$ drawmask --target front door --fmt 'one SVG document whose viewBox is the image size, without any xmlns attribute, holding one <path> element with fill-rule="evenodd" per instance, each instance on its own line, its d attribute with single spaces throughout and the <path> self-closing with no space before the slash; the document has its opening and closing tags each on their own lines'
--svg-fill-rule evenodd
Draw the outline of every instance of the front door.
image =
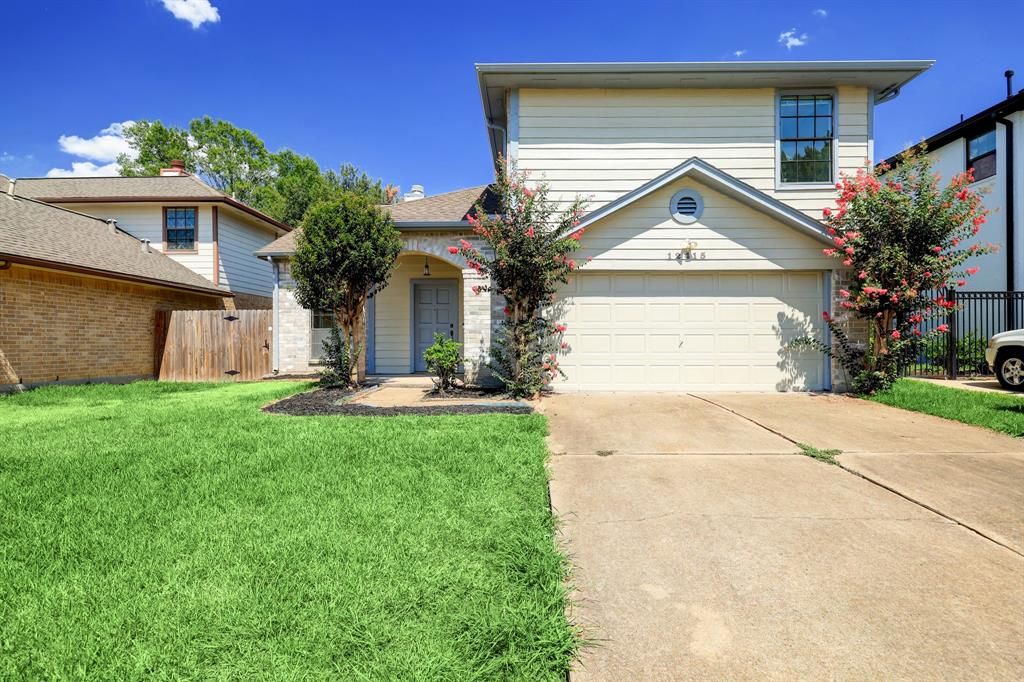
<svg viewBox="0 0 1024 682">
<path fill-rule="evenodd" d="M 427 370 L 423 356 L 424 352 L 433 342 L 434 333 L 440 333 L 449 338 L 457 338 L 458 332 L 457 283 L 453 280 L 439 280 L 427 282 L 413 282 L 413 367 L 415 372 L 422 372 Z"/>
</svg>

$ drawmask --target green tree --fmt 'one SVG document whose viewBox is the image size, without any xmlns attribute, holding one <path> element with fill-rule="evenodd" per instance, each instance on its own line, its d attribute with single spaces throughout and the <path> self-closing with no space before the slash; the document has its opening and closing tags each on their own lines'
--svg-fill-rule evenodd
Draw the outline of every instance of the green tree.
<svg viewBox="0 0 1024 682">
<path fill-rule="evenodd" d="M 378 206 L 365 194 L 342 193 L 336 200 L 318 202 L 306 212 L 293 261 L 291 273 L 296 283 L 295 296 L 300 305 L 307 309 L 331 310 L 348 348 L 342 355 L 348 364 L 341 375 L 351 378 L 348 383 L 357 383 L 359 378 L 351 379 L 362 349 L 363 316 L 367 300 L 386 286 L 394 263 L 402 247 L 401 238 L 389 213 Z"/>
<path fill-rule="evenodd" d="M 269 184 L 273 176 L 273 158 L 262 140 L 251 131 L 237 127 L 228 122 L 205 117 L 192 120 L 189 127 L 189 133 L 197 149 L 196 164 L 202 177 L 214 187 L 247 204 L 255 204 L 258 189 Z"/>
<path fill-rule="evenodd" d="M 152 121 L 140 120 L 124 128 L 124 137 L 136 155 L 120 154 L 117 159 L 123 177 L 158 175 L 160 168 L 169 166 L 171 160 L 182 160 L 187 171 L 197 173 L 196 150 L 189 139 L 188 131 L 180 128 L 164 125 L 160 120 Z"/>
<path fill-rule="evenodd" d="M 492 291 L 506 300 L 505 316 L 491 349 L 491 367 L 508 392 L 515 397 L 532 397 L 545 389 L 554 378 L 563 374 L 558 364 L 558 353 L 566 347 L 560 338 L 567 327 L 552 318 L 556 293 L 578 266 L 571 256 L 579 247 L 584 229 L 578 227 L 584 208 L 583 200 L 578 198 L 562 211 L 548 196 L 548 186 L 542 182 L 531 187 L 525 174 L 515 170 L 507 173 L 503 165 L 492 188 L 501 203 L 497 215 L 491 216 L 483 205 L 477 204 L 469 221 L 478 238 L 487 248 L 481 249 L 464 239 L 456 246 L 449 247 L 449 253 L 462 255 L 471 269 L 489 277 L 490 283 L 474 288 L 474 292 Z"/>
<path fill-rule="evenodd" d="M 187 129 L 164 125 L 159 121 L 139 121 L 125 129 L 125 137 L 136 154 L 118 156 L 123 176 L 156 175 L 173 160 L 183 160 L 186 169 L 216 188 L 287 224 L 298 226 L 309 207 L 320 201 L 336 200 L 345 192 L 365 195 L 378 204 L 392 203 L 397 196 L 397 188 L 373 179 L 350 164 L 345 164 L 337 171 L 323 171 L 314 159 L 287 149 L 272 153 L 255 133 L 224 121 L 205 117 L 192 120 Z"/>
<path fill-rule="evenodd" d="M 970 258 L 993 251 L 993 245 L 970 243 L 988 217 L 979 193 L 972 189 L 973 168 L 956 175 L 943 188 L 922 149 L 906 152 L 894 169 L 884 165 L 859 169 L 854 177 L 843 176 L 836 187 L 839 191 L 835 209 L 828 207 L 823 210 L 824 223 L 834 245 L 823 252 L 853 274 L 847 287 L 838 290 L 841 310 L 865 322 L 869 332 L 865 349 L 849 340 L 842 320 L 833 319 L 827 311 L 822 314 L 836 341 L 830 346 L 810 337 L 796 341 L 794 345 L 814 347 L 838 359 L 851 379 L 851 388 L 857 393 L 870 393 L 887 388 L 899 375 L 900 367 L 918 356 L 926 336 L 947 333 L 946 324 L 939 324 L 932 333 L 921 330 L 923 321 L 944 316 L 956 306 L 942 294 L 926 293 L 966 286 L 968 278 L 978 272 L 978 267 L 966 267 Z"/>
</svg>

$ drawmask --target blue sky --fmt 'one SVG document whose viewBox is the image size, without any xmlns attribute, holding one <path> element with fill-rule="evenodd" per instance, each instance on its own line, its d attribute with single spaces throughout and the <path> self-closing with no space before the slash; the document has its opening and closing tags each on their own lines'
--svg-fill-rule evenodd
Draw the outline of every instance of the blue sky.
<svg viewBox="0 0 1024 682">
<path fill-rule="evenodd" d="M 205 113 L 253 130 L 273 149 L 287 147 L 312 156 L 328 168 L 350 161 L 373 175 L 401 185 L 424 184 L 429 195 L 490 180 L 489 156 L 473 63 L 501 61 L 650 61 L 738 59 L 750 60 L 889 59 L 936 59 L 936 66 L 876 112 L 876 150 L 880 159 L 997 101 L 1005 95 L 1004 69 L 1017 69 L 1017 89 L 1024 87 L 1024 54 L 1010 32 L 1024 24 L 1024 2 L 887 2 L 597 2 L 489 3 L 315 2 L 311 0 L 36 0 L 5 4 L 0 32 L 5 85 L 0 117 L 0 173 L 27 178 L 85 163 L 103 167 L 117 144 L 116 126 L 98 139 L 91 139 L 118 122 L 146 118 L 181 125 Z"/>
</svg>

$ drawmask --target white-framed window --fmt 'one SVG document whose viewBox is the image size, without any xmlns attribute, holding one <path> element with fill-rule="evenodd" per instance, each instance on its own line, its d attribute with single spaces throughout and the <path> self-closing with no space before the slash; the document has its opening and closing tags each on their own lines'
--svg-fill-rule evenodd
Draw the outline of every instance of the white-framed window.
<svg viewBox="0 0 1024 682">
<path fill-rule="evenodd" d="M 965 169 L 973 168 L 975 182 L 994 176 L 997 170 L 996 132 L 994 127 L 986 131 L 975 135 L 966 139 L 966 162 Z"/>
<path fill-rule="evenodd" d="M 323 343 L 328 337 L 334 319 L 333 312 L 326 310 L 315 310 L 311 312 L 311 332 L 310 337 L 311 341 L 310 354 L 310 359 L 314 361 L 321 359 L 323 352 Z"/>
<path fill-rule="evenodd" d="M 834 182 L 835 176 L 836 142 L 836 98 L 833 92 L 784 92 L 779 94 L 777 103 L 778 181 L 780 187 L 804 185 L 826 185 Z"/>
</svg>

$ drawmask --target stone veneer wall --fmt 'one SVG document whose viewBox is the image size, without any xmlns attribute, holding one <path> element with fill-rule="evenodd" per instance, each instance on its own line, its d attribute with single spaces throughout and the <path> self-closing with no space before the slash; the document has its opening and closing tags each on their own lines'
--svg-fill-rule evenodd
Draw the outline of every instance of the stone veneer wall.
<svg viewBox="0 0 1024 682">
<path fill-rule="evenodd" d="M 225 299 L 164 288 L 83 276 L 60 271 L 14 265 L 8 269 L 0 270 L 0 390 L 52 382 L 69 382 L 89 380 L 122 380 L 153 377 L 155 312 L 159 310 L 222 309 Z"/>
<path fill-rule="evenodd" d="M 866 345 L 868 336 L 868 326 L 866 321 L 856 318 L 848 311 L 839 305 L 844 300 L 838 293 L 840 289 L 847 288 L 851 282 L 853 275 L 851 271 L 832 271 L 832 316 L 843 328 L 851 341 Z M 831 363 L 832 369 L 832 384 L 834 392 L 844 392 L 849 389 L 847 379 L 840 363 L 833 359 Z"/>
</svg>

